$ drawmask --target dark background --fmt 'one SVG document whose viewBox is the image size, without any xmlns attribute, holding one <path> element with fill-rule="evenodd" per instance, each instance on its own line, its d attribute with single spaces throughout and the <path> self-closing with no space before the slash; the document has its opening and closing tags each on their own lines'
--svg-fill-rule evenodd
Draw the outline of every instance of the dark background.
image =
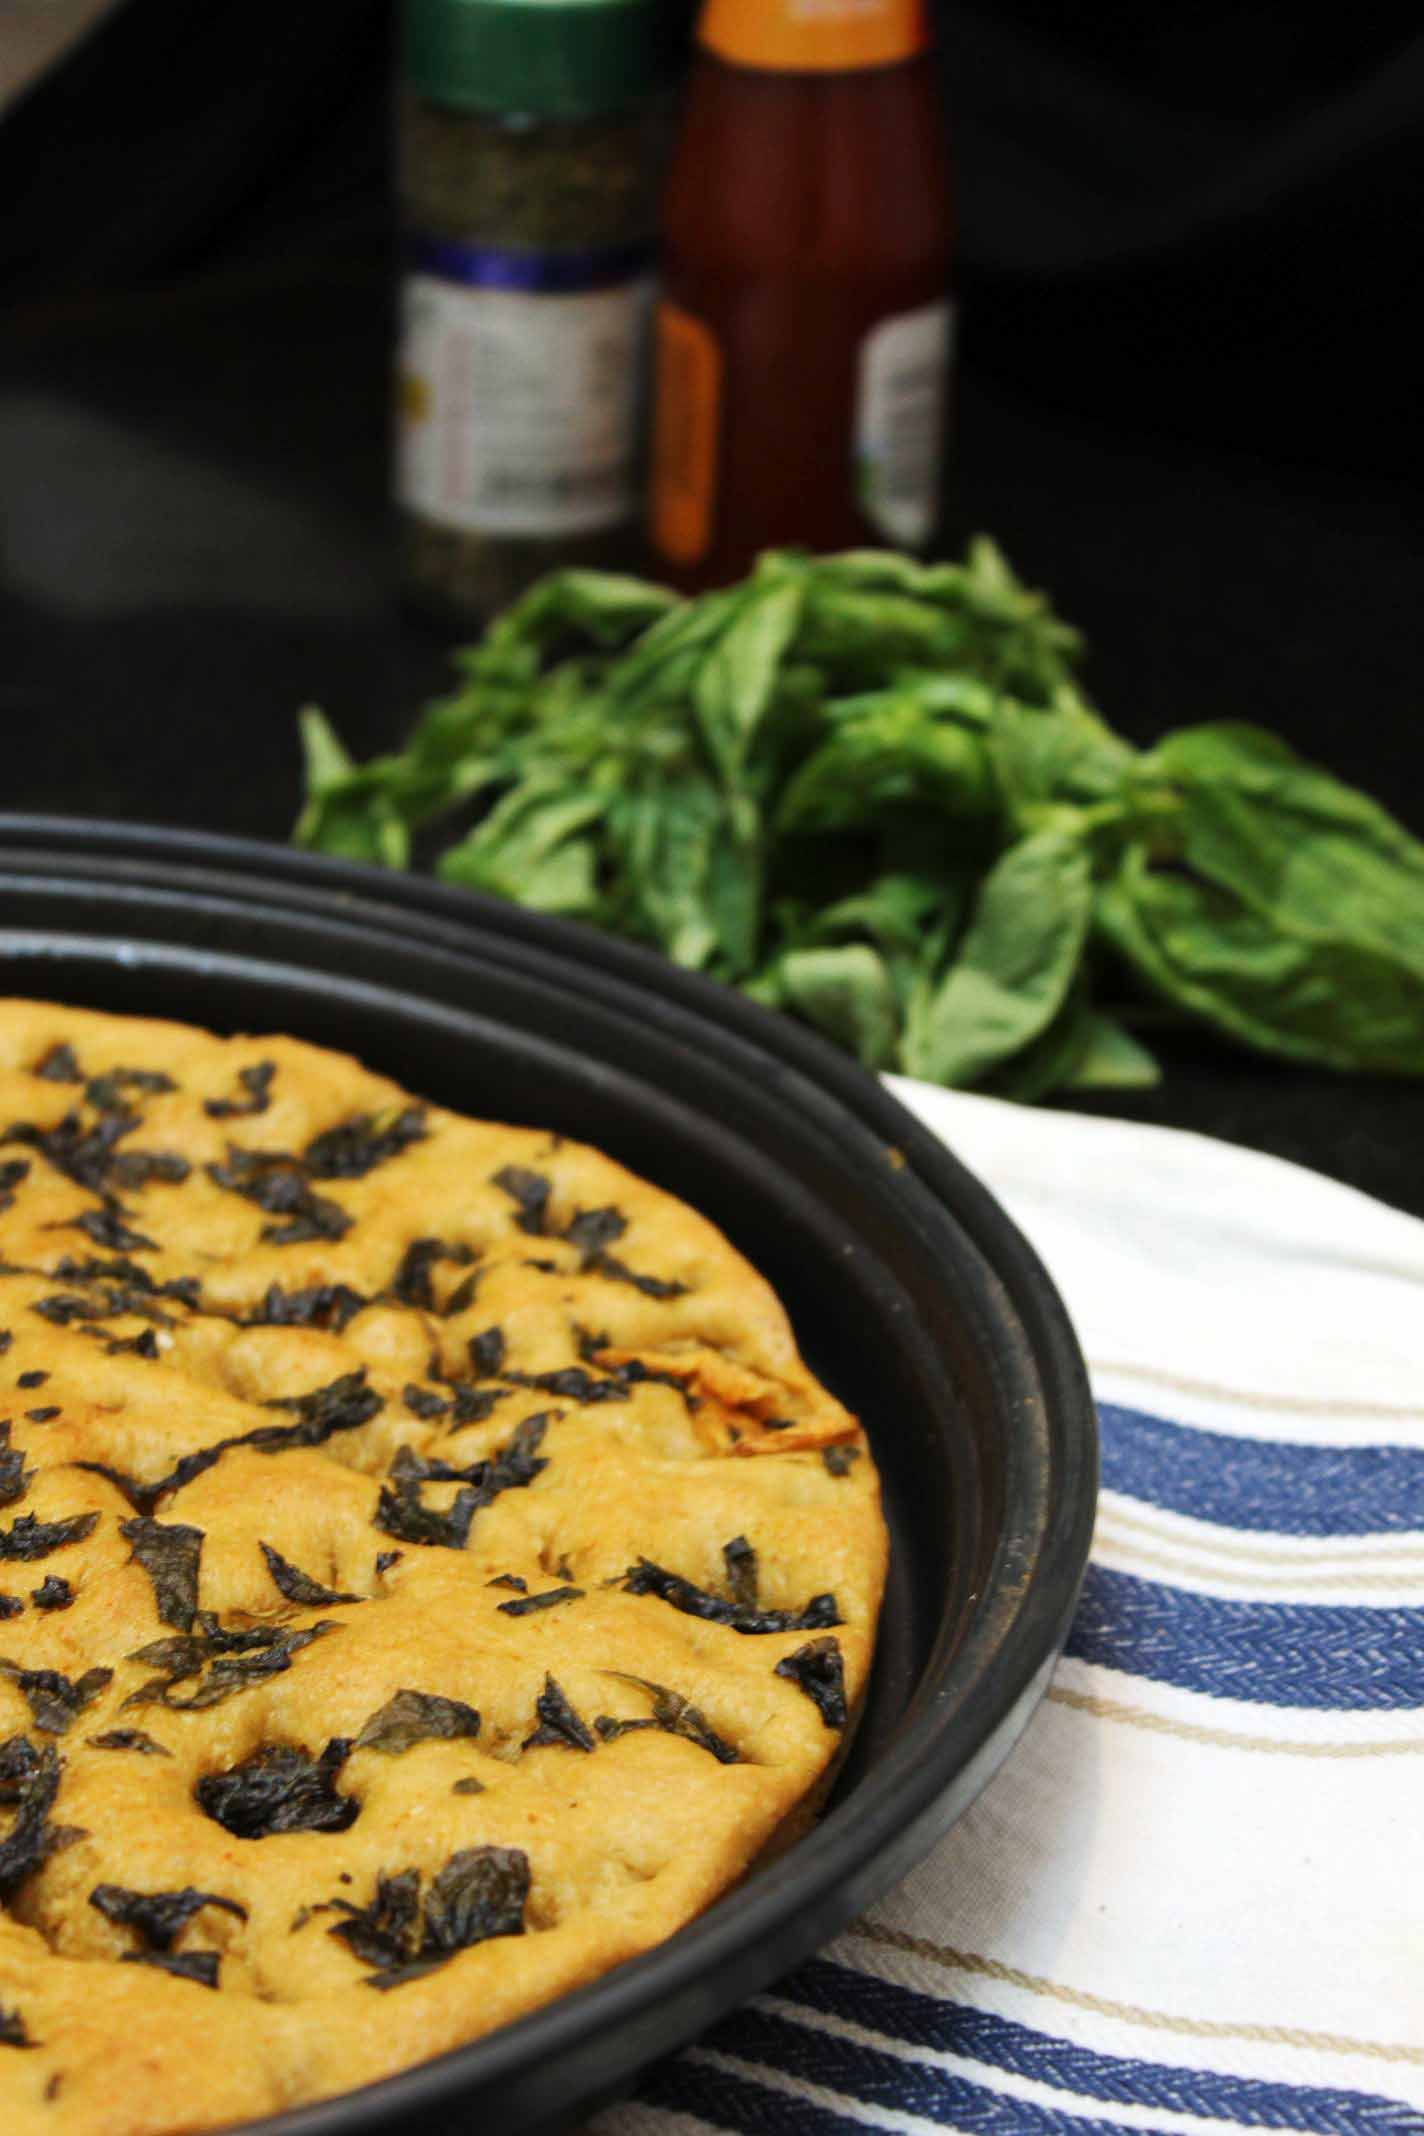
<svg viewBox="0 0 1424 2136">
<path fill-rule="evenodd" d="M 1306 11 L 1298 5 L 1064 9 L 1053 0 L 941 5 L 940 48 L 958 168 L 963 323 L 947 538 L 984 526 L 1090 637 L 1089 684 L 1112 722 L 1137 740 L 1202 717 L 1260 720 L 1379 797 L 1424 835 L 1420 745 L 1420 346 L 1404 322 L 1419 293 L 1424 156 L 1424 33 L 1412 8 Z M 0 675 L 8 807 L 152 820 L 282 838 L 298 802 L 295 706 L 321 700 L 358 753 L 392 743 L 445 673 L 445 645 L 396 606 L 386 507 L 386 408 L 392 275 L 388 167 L 392 24 L 386 0 L 302 0 L 300 7 L 126 0 L 0 114 L 0 526 Z M 1286 1070 L 1203 1039 L 1176 1042 L 1164 1091 L 1102 1108 L 1199 1126 L 1307 1161 L 1424 1212 L 1424 1105 L 1417 1087 Z"/>
</svg>

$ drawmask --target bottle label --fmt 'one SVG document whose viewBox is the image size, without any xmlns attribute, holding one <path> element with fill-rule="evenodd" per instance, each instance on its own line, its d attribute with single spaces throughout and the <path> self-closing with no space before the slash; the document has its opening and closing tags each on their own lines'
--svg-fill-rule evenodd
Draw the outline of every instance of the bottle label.
<svg viewBox="0 0 1424 2136">
<path fill-rule="evenodd" d="M 938 508 L 948 383 L 953 341 L 953 307 L 945 300 L 880 321 L 864 338 L 859 358 L 854 452 L 858 503 L 864 514 L 889 543 L 908 548 L 924 547 L 933 533 Z"/>
<path fill-rule="evenodd" d="M 419 239 L 410 245 L 401 294 L 396 484 L 399 501 L 418 517 L 464 531 L 536 537 L 586 533 L 626 523 L 637 510 L 637 452 L 643 345 L 652 287 L 647 247 L 540 253 Z"/>
<path fill-rule="evenodd" d="M 926 49 L 930 40 L 926 0 L 705 0 L 698 28 L 699 43 L 722 58 L 747 67 L 785 71 L 853 71 L 899 63 Z"/>
<path fill-rule="evenodd" d="M 650 526 L 654 547 L 672 562 L 692 565 L 706 553 L 712 537 L 722 397 L 722 356 L 715 337 L 703 322 L 665 299 L 657 308 L 655 343 L 655 408 L 652 453 Z"/>
</svg>

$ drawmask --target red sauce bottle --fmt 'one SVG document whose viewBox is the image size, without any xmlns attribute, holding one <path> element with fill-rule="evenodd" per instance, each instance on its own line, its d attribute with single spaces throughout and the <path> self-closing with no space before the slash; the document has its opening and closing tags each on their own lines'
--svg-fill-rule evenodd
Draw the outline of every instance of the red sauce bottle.
<svg viewBox="0 0 1424 2136">
<path fill-rule="evenodd" d="M 830 549 L 876 542 L 917 549 L 929 543 L 936 521 L 953 321 L 948 295 L 952 227 L 945 131 L 923 0 L 705 0 L 688 98 L 663 200 L 663 291 L 656 331 L 650 537 L 661 570 L 689 589 L 742 576 L 762 548 L 788 544 Z"/>
</svg>

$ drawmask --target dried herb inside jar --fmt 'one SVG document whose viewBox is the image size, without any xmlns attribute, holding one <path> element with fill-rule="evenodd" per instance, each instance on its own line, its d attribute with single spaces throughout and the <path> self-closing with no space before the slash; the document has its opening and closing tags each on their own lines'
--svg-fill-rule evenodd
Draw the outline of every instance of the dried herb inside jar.
<svg viewBox="0 0 1424 2136">
<path fill-rule="evenodd" d="M 667 52 L 666 10 L 648 0 L 408 0 L 400 156 L 405 265 L 401 304 L 396 482 L 406 587 L 416 601 L 450 618 L 488 614 L 553 565 L 617 566 L 634 560 L 640 484 L 641 380 L 662 119 L 657 91 Z"/>
</svg>

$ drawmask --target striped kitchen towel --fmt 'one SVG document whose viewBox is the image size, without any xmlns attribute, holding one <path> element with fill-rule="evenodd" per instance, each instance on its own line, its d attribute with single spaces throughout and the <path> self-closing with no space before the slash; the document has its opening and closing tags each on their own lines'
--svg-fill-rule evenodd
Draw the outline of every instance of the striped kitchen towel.
<svg viewBox="0 0 1424 2136">
<path fill-rule="evenodd" d="M 1044 1112 L 898 1081 L 896 1091 L 997 1193 L 1046 1261 L 1072 1312 L 1092 1373 L 1102 1427 L 1103 1485 L 1092 1560 L 1069 1645 L 1038 1715 L 999 1776 L 912 1879 L 813 1961 L 644 2080 L 636 2100 L 598 2117 L 598 2136 L 669 2136 L 707 2126 L 779 2136 L 958 2130 L 991 2136 L 1121 2136 L 1128 2131 L 1424 2132 L 1424 1224 L 1299 1168 L 1188 1134 Z"/>
</svg>

